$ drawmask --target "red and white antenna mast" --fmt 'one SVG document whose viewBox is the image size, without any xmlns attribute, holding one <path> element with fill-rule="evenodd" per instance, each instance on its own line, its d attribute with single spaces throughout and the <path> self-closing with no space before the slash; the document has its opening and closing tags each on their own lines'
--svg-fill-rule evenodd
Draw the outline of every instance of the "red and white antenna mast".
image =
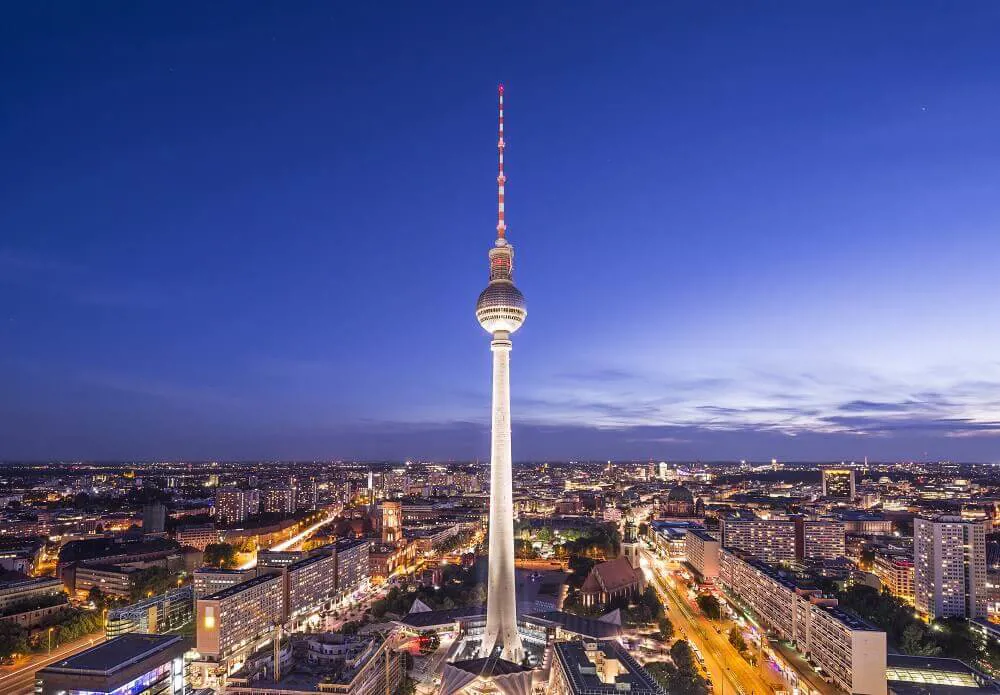
<svg viewBox="0 0 1000 695">
<path fill-rule="evenodd" d="M 499 167 L 497 180 L 498 186 L 498 214 L 497 231 L 498 239 L 504 239 L 506 230 L 504 204 L 504 191 L 506 178 L 504 172 L 504 150 L 505 148 L 504 133 L 503 97 L 504 89 L 502 82 L 498 88 L 499 118 L 499 130 L 498 149 Z"/>
</svg>

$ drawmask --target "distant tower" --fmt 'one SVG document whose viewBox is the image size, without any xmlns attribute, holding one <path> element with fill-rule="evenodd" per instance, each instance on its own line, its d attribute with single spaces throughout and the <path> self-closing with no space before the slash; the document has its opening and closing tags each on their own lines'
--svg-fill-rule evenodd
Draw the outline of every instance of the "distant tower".
<svg viewBox="0 0 1000 695">
<path fill-rule="evenodd" d="M 513 249 L 505 238 L 504 195 L 505 178 L 504 167 L 503 85 L 499 86 L 499 151 L 497 239 L 489 252 L 489 284 L 477 299 L 476 316 L 482 327 L 492 335 L 493 370 L 490 509 L 489 524 L 489 568 L 487 602 L 487 618 L 481 651 L 481 656 L 490 656 L 499 648 L 501 658 L 519 663 L 524 655 L 521 639 L 517 631 L 515 589 L 509 372 L 509 355 L 512 345 L 510 337 L 522 324 L 526 316 L 525 300 L 512 281 Z"/>
<path fill-rule="evenodd" d="M 633 569 L 639 568 L 639 543 L 637 535 L 637 529 L 630 514 L 625 518 L 623 538 L 621 546 L 623 555 L 624 555 Z"/>
</svg>

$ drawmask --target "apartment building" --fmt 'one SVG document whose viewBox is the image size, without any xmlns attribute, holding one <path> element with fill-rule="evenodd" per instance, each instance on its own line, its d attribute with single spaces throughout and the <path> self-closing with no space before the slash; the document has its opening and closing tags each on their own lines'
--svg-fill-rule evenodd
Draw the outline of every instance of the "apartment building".
<svg viewBox="0 0 1000 695">
<path fill-rule="evenodd" d="M 285 587 L 285 620 L 307 615 L 321 607 L 323 603 L 334 596 L 336 585 L 336 555 L 331 552 L 320 552 L 289 565 L 284 570 Z"/>
<path fill-rule="evenodd" d="M 939 516 L 932 518 L 915 518 L 914 523 L 914 577 L 915 605 L 918 611 L 935 618 L 946 617 L 986 618 L 988 599 L 986 575 L 986 535 L 988 522 L 967 520 L 957 516 Z"/>
<path fill-rule="evenodd" d="M 263 639 L 272 633 L 277 625 L 283 623 L 284 607 L 284 577 L 280 574 L 266 574 L 198 599 L 196 609 L 196 649 L 202 656 L 219 663 L 225 663 L 232 657 L 253 649 Z"/>
<path fill-rule="evenodd" d="M 915 593 L 914 574 L 914 564 L 910 558 L 886 552 L 876 552 L 872 565 L 872 572 L 878 577 L 884 588 L 897 597 L 910 603 L 914 602 Z"/>
<path fill-rule="evenodd" d="M 336 593 L 338 597 L 345 597 L 360 589 L 370 579 L 370 570 L 369 555 L 370 541 L 361 539 L 347 539 L 335 542 L 334 547 L 336 558 Z"/>
<path fill-rule="evenodd" d="M 772 567 L 742 552 L 724 548 L 721 552 L 719 581 L 728 594 L 751 610 L 762 624 L 782 639 L 793 641 L 799 651 L 809 658 L 831 677 L 838 687 L 858 695 L 886 695 L 886 634 L 870 624 L 838 608 L 836 599 L 824 597 L 818 590 L 799 585 Z"/>
<path fill-rule="evenodd" d="M 833 519 L 811 519 L 797 518 L 795 522 L 796 542 L 796 555 L 798 559 L 806 561 L 817 561 L 838 559 L 845 557 L 846 550 L 845 543 L 846 536 L 843 522 Z"/>
<path fill-rule="evenodd" d="M 208 567 L 203 567 L 196 570 L 193 574 L 193 581 L 195 598 L 202 598 L 247 581 L 255 577 L 258 572 L 254 569 L 223 569 Z"/>
<path fill-rule="evenodd" d="M 794 521 L 785 519 L 745 519 L 723 518 L 721 522 L 722 547 L 739 550 L 765 562 L 772 563 L 791 562 L 796 559 L 796 530 Z"/>
</svg>

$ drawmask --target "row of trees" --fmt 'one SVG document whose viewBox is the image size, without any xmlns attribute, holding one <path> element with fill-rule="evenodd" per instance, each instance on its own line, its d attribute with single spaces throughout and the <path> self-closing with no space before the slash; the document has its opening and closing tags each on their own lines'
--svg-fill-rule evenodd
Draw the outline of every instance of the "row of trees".
<svg viewBox="0 0 1000 695">
<path fill-rule="evenodd" d="M 96 632 L 102 628 L 103 620 L 99 611 L 87 611 L 80 609 L 68 608 L 43 620 L 38 627 L 28 628 L 8 622 L 0 623 L 0 658 L 7 658 L 17 654 L 47 651 L 49 644 L 49 632 L 51 627 L 51 647 L 55 647 Z"/>
<path fill-rule="evenodd" d="M 706 695 L 708 691 L 708 684 L 704 677 L 698 671 L 692 650 L 686 640 L 677 640 L 670 649 L 671 662 L 663 661 L 647 663 L 645 667 L 648 671 L 666 691 L 672 695 Z"/>
</svg>

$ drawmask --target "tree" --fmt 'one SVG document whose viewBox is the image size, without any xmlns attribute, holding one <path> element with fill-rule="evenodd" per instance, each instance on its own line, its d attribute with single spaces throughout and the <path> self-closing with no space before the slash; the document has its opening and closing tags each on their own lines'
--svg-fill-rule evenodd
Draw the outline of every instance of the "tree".
<svg viewBox="0 0 1000 695">
<path fill-rule="evenodd" d="M 735 626 L 731 627 L 728 635 L 728 639 L 731 645 L 737 649 L 742 654 L 748 650 L 748 646 L 740 630 Z"/>
<path fill-rule="evenodd" d="M 663 641 L 667 641 L 673 637 L 674 633 L 674 627 L 668 617 L 664 616 L 658 620 L 658 626 L 660 638 Z"/>
<path fill-rule="evenodd" d="M 695 670 L 693 653 L 688 642 L 682 639 L 675 642 L 670 649 L 671 658 L 678 670 L 685 671 L 694 672 Z"/>
<path fill-rule="evenodd" d="M 103 609 L 106 604 L 106 599 L 103 593 L 99 587 L 93 586 L 89 591 L 87 596 L 88 600 L 93 603 L 99 609 Z"/>
<path fill-rule="evenodd" d="M 717 620 L 721 618 L 721 605 L 717 598 L 710 594 L 701 594 L 696 598 L 696 602 L 699 608 L 708 618 Z"/>
<path fill-rule="evenodd" d="M 237 550 L 233 545 L 226 543 L 213 543 L 207 545 L 204 552 L 203 560 L 206 565 L 221 568 L 234 568 L 237 564 Z"/>
</svg>

